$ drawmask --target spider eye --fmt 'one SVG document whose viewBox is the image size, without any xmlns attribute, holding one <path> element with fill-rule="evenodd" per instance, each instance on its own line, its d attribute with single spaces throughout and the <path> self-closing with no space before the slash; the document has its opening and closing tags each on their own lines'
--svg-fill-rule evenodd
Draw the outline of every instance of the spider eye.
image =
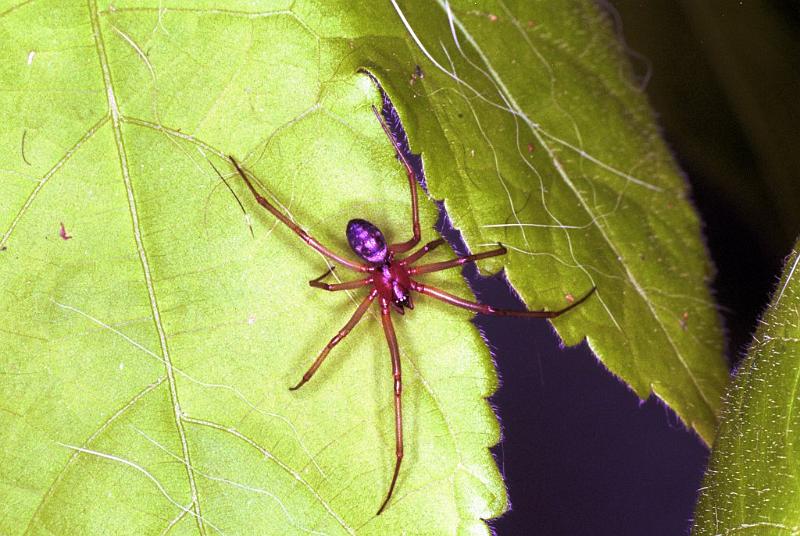
<svg viewBox="0 0 800 536">
<path fill-rule="evenodd" d="M 376 226 L 365 220 L 359 219 L 354 219 L 348 222 L 346 231 L 348 242 L 355 253 L 364 260 L 371 263 L 382 263 L 386 260 L 388 253 L 387 245 L 384 237 L 382 233 Z"/>
</svg>

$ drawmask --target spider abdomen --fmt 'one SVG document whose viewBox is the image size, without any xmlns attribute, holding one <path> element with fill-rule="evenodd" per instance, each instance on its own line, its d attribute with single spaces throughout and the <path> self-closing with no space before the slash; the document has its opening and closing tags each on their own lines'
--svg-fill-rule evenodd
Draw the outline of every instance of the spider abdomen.
<svg viewBox="0 0 800 536">
<path fill-rule="evenodd" d="M 349 244 L 354 252 L 361 258 L 366 261 L 373 264 L 380 264 L 386 261 L 388 256 L 388 247 L 385 239 L 382 233 L 374 224 L 362 219 L 353 219 L 348 222 L 346 233 Z"/>
</svg>

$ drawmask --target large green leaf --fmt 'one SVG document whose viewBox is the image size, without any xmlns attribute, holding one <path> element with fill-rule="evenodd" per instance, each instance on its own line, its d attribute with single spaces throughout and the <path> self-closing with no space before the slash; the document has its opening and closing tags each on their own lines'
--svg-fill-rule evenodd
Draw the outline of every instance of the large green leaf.
<svg viewBox="0 0 800 536">
<path fill-rule="evenodd" d="M 796 485 L 800 470 L 800 416 L 796 411 L 800 367 L 800 242 L 787 260 L 781 281 L 755 335 L 754 340 L 727 393 L 719 434 L 715 443 L 697 510 L 694 535 L 731 534 L 759 534 L 794 535 L 800 532 L 800 488 Z"/>
<path fill-rule="evenodd" d="M 423 149 L 432 196 L 444 200 L 450 215 L 472 249 L 502 241 L 513 250 L 508 256 L 484 263 L 490 270 L 505 267 L 510 282 L 530 308 L 563 306 L 565 296 L 575 296 L 596 285 L 598 292 L 590 305 L 554 324 L 567 344 L 574 344 L 586 337 L 595 354 L 643 398 L 655 392 L 710 445 L 716 431 L 716 414 L 727 377 L 720 324 L 705 282 L 712 272 L 699 232 L 699 223 L 687 200 L 686 185 L 659 136 L 644 96 L 633 88 L 624 65 L 619 65 L 619 49 L 595 6 L 582 3 L 549 2 L 533 7 L 530 2 L 490 3 L 481 8 L 452 6 L 440 0 L 441 14 L 394 7 L 408 35 L 393 50 L 409 49 L 414 60 L 425 66 L 428 96 L 406 83 L 391 86 L 393 95 L 410 95 L 400 103 L 413 102 L 403 109 L 412 139 Z M 429 109 L 443 127 L 443 135 L 430 124 Z M 391 64 L 392 70 L 410 71 L 410 64 Z M 382 56 L 373 65 L 386 67 L 388 60 Z"/>
<path fill-rule="evenodd" d="M 597 285 L 597 295 L 556 323 L 568 344 L 586 336 L 602 360 L 644 397 L 653 389 L 707 440 L 713 436 L 719 393 L 725 380 L 719 327 L 704 281 L 710 271 L 682 180 L 660 141 L 644 99 L 630 88 L 606 21 L 592 4 L 472 7 L 331 2 L 160 2 L 10 2 L 0 8 L 0 108 L 3 116 L 0 195 L 0 303 L 2 483 L 0 530 L 5 533 L 206 532 L 253 533 L 488 532 L 483 520 L 503 513 L 507 503 L 499 473 L 487 449 L 499 439 L 497 421 L 484 400 L 497 386 L 489 355 L 466 314 L 422 298 L 413 313 L 396 321 L 404 367 L 406 454 L 395 498 L 382 517 L 373 515 L 387 487 L 394 458 L 391 371 L 379 321 L 370 316 L 334 352 L 313 381 L 296 393 L 287 391 L 353 310 L 361 293 L 331 294 L 311 289 L 305 281 L 325 271 L 326 262 L 257 206 L 238 180 L 231 180 L 249 218 L 210 168 L 208 158 L 230 173 L 223 155 L 236 154 L 293 217 L 323 242 L 343 252 L 345 222 L 356 215 L 378 223 L 391 239 L 405 240 L 410 232 L 408 185 L 369 106 L 379 101 L 375 87 L 357 70 L 365 66 L 381 80 L 401 114 L 414 151 L 422 153 L 431 194 L 444 202 L 472 249 L 501 240 L 511 248 L 509 256 L 485 264 L 490 271 L 505 266 L 511 281 L 531 308 L 557 308 Z M 462 296 L 469 291 L 453 271 L 428 279 Z M 436 206 L 422 197 L 423 238 L 432 239 Z"/>
</svg>

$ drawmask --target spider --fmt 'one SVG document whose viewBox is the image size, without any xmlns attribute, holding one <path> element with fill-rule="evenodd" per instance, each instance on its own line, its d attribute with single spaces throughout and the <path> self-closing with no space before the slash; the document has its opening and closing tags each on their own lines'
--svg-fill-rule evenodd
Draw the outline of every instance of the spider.
<svg viewBox="0 0 800 536">
<path fill-rule="evenodd" d="M 389 349 L 393 369 L 395 429 L 396 440 L 394 468 L 387 493 L 376 514 L 380 515 L 389 503 L 396 485 L 403 456 L 402 391 L 401 365 L 398 344 L 391 316 L 392 311 L 403 315 L 406 309 L 412 310 L 414 306 L 413 293 L 423 294 L 457 307 L 488 315 L 515 317 L 555 318 L 583 303 L 597 288 L 593 288 L 578 300 L 559 310 L 551 311 L 534 311 L 501 309 L 467 300 L 418 281 L 417 276 L 460 266 L 466 263 L 505 254 L 508 250 L 500 244 L 494 249 L 445 261 L 419 265 L 418 261 L 445 242 L 442 238 L 431 241 L 416 251 L 404 257 L 399 256 L 416 247 L 421 239 L 419 218 L 416 174 L 387 122 L 374 105 L 372 109 L 394 149 L 397 158 L 405 169 L 410 187 L 412 211 L 412 237 L 404 242 L 389 244 L 378 227 L 364 219 L 352 219 L 347 223 L 346 236 L 351 249 L 364 262 L 354 262 L 324 246 L 278 209 L 257 191 L 244 169 L 233 156 L 228 156 L 231 162 L 259 204 L 268 211 L 312 248 L 326 257 L 350 270 L 367 275 L 363 279 L 331 284 L 322 281 L 333 272 L 333 267 L 319 277 L 308 282 L 313 287 L 333 292 L 367 287 L 369 291 L 343 328 L 327 343 L 298 383 L 289 389 L 295 392 L 312 378 L 332 349 L 348 335 L 375 301 L 379 303 L 383 330 Z"/>
</svg>

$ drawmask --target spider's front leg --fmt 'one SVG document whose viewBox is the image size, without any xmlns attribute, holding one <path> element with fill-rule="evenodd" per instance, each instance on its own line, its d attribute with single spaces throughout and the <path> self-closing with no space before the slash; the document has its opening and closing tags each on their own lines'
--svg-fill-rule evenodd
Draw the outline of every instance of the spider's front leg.
<svg viewBox="0 0 800 536">
<path fill-rule="evenodd" d="M 421 232 L 419 218 L 417 186 L 416 174 L 403 153 L 395 137 L 390 128 L 376 107 L 373 104 L 372 109 L 394 149 L 398 160 L 403 164 L 408 178 L 411 196 L 412 206 L 412 238 L 408 241 L 392 245 L 391 250 L 395 253 L 401 253 L 409 250 L 416 246 L 421 239 Z"/>
<path fill-rule="evenodd" d="M 272 214 L 282 223 L 301 238 L 308 245 L 323 255 L 352 270 L 360 272 L 367 272 L 372 269 L 368 266 L 352 262 L 325 247 L 318 241 L 274 206 L 264 197 L 258 193 L 249 177 L 233 156 L 228 157 L 238 173 L 242 178 L 258 203 Z"/>
</svg>

